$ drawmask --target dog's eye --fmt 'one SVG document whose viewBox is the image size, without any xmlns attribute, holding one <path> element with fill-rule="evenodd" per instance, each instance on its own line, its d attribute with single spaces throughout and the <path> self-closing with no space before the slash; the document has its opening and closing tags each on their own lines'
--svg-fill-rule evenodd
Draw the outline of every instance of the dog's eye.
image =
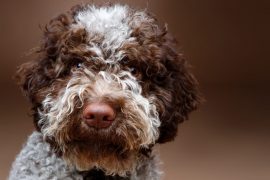
<svg viewBox="0 0 270 180">
<path fill-rule="evenodd" d="M 78 62 L 76 65 L 77 68 L 81 68 L 83 64 L 82 62 Z"/>
<path fill-rule="evenodd" d="M 130 71 L 133 75 L 137 74 L 137 69 L 136 68 L 132 66 L 132 67 L 129 68 Z"/>
<path fill-rule="evenodd" d="M 127 65 L 129 61 L 129 58 L 126 56 L 122 58 L 121 62 L 123 65 Z"/>
<path fill-rule="evenodd" d="M 121 64 L 127 67 L 128 67 L 129 72 L 133 74 L 134 75 L 135 75 L 139 72 L 138 71 L 136 67 L 131 64 L 133 64 L 129 58 L 129 57 L 126 56 L 121 59 Z"/>
</svg>

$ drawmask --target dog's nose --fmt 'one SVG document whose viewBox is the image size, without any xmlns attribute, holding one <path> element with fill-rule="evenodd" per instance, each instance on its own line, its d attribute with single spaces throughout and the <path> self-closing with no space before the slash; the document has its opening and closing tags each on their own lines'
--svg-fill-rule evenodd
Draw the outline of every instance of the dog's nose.
<svg viewBox="0 0 270 180">
<path fill-rule="evenodd" d="M 105 103 L 91 103 L 86 106 L 83 111 L 83 118 L 85 122 L 89 127 L 93 127 L 98 129 L 105 128 L 109 127 L 115 119 L 115 112 L 113 108 L 109 105 Z"/>
</svg>

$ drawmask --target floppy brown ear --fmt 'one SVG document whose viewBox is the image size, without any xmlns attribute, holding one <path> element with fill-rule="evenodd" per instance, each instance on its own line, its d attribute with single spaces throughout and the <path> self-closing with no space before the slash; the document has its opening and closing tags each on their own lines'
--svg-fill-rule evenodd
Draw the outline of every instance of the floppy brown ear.
<svg viewBox="0 0 270 180">
<path fill-rule="evenodd" d="M 159 143 L 164 143 L 173 140 L 177 133 L 178 125 L 180 123 L 187 119 L 190 112 L 196 109 L 200 103 L 202 99 L 198 89 L 198 84 L 196 80 L 191 72 L 189 68 L 186 60 L 177 51 L 175 46 L 176 44 L 173 38 L 166 34 L 163 46 L 163 50 L 165 55 L 163 62 L 168 72 L 166 80 L 167 81 L 167 85 L 166 89 L 169 89 L 171 92 L 171 103 L 166 106 L 165 113 L 161 117 L 160 136 L 158 140 Z"/>
<path fill-rule="evenodd" d="M 34 118 L 35 125 L 39 118 L 37 109 L 41 106 L 41 89 L 48 87 L 56 78 L 59 74 L 57 71 L 58 67 L 55 66 L 57 59 L 60 55 L 63 48 L 62 36 L 66 36 L 68 32 L 68 28 L 70 21 L 67 15 L 62 14 L 51 20 L 49 24 L 45 27 L 44 32 L 43 40 L 39 48 L 36 53 L 38 57 L 20 66 L 15 76 L 15 78 L 22 90 L 25 95 L 30 101 L 32 105 L 32 111 Z"/>
<path fill-rule="evenodd" d="M 69 29 L 69 25 L 71 24 L 73 13 L 76 13 L 72 11 L 66 14 L 61 14 L 51 20 L 45 27 L 43 31 L 43 39 L 40 46 L 36 52 L 39 55 L 36 59 L 21 65 L 16 74 L 16 78 L 19 84 L 22 88 L 27 97 L 35 104 L 35 95 L 41 88 L 45 87 L 53 81 L 56 77 L 60 73 L 56 71 L 61 68 L 55 67 L 56 61 L 61 61 L 66 58 L 64 57 L 59 58 L 65 50 L 65 46 L 70 42 L 66 40 L 72 35 Z M 72 9 L 76 10 L 77 6 Z"/>
<path fill-rule="evenodd" d="M 45 74 L 44 72 L 46 68 L 46 66 L 45 65 L 43 70 L 41 67 L 42 67 L 42 62 L 39 60 L 32 61 L 28 62 L 21 65 L 17 71 L 15 77 L 17 82 L 21 88 L 24 94 L 32 103 L 36 103 L 36 99 L 35 95 L 38 91 L 40 89 L 48 84 L 50 80 Z"/>
<path fill-rule="evenodd" d="M 17 82 L 21 88 L 24 94 L 29 100 L 31 103 L 31 107 L 32 111 L 31 113 L 34 119 L 34 123 L 37 129 L 39 130 L 37 123 L 39 118 L 37 108 L 40 107 L 40 101 L 37 95 L 39 90 L 44 87 L 48 86 L 51 80 L 46 76 L 44 71 L 46 71 L 46 66 L 43 66 L 45 68 L 40 68 L 42 67 L 42 61 L 40 60 L 35 60 L 31 61 L 21 65 L 18 70 L 15 76 L 15 78 Z"/>
</svg>

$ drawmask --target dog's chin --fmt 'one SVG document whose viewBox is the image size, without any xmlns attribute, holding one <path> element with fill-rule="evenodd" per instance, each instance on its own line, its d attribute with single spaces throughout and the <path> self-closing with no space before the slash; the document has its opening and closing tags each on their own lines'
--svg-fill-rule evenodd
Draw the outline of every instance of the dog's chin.
<svg viewBox="0 0 270 180">
<path fill-rule="evenodd" d="M 143 140 L 137 133 L 136 129 L 134 128 L 125 129 L 126 126 L 121 125 L 116 122 L 108 128 L 104 129 L 100 129 L 90 128 L 80 121 L 75 121 L 75 120 L 70 122 L 69 120 L 70 124 L 66 124 L 55 133 L 54 140 L 56 147 L 56 149 L 60 149 L 60 153 L 67 163 L 71 165 L 76 167 L 79 171 L 88 171 L 92 169 L 100 169 L 104 171 L 106 175 L 116 175 L 125 176 L 128 174 L 132 173 L 137 165 L 138 161 L 141 157 L 141 149 L 146 147 L 142 144 Z"/>
<path fill-rule="evenodd" d="M 75 166 L 79 171 L 87 171 L 93 169 L 100 169 L 104 171 L 108 175 L 116 175 L 125 176 L 134 170 L 137 161 L 138 155 L 138 150 L 134 150 L 126 149 L 123 145 L 114 143 L 107 140 L 96 138 L 97 139 L 92 139 L 85 140 L 79 141 L 75 141 L 67 145 L 66 150 L 63 154 L 64 159 L 66 160 L 68 164 Z"/>
</svg>

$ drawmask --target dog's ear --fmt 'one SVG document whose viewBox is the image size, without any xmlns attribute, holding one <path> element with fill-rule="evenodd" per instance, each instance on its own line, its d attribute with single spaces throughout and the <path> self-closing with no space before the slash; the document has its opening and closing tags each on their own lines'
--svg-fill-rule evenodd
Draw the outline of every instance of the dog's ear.
<svg viewBox="0 0 270 180">
<path fill-rule="evenodd" d="M 43 38 L 40 45 L 34 52 L 37 56 L 35 59 L 20 66 L 15 77 L 22 88 L 23 91 L 32 103 L 36 103 L 36 94 L 43 88 L 49 85 L 60 73 L 64 73 L 65 67 L 61 67 L 69 63 L 62 63 L 63 59 L 67 59 L 66 54 L 69 54 L 66 52 L 66 46 L 77 41 L 83 36 L 80 32 L 74 35 L 72 33 L 69 29 L 73 19 L 73 17 L 77 9 L 81 7 L 75 6 L 71 11 L 66 14 L 61 14 L 51 20 L 43 29 Z M 70 36 L 73 35 L 73 37 Z"/>
<path fill-rule="evenodd" d="M 28 99 L 32 104 L 33 110 L 35 110 L 35 108 L 33 107 L 39 106 L 43 96 L 44 95 L 43 90 L 49 87 L 55 79 L 56 75 L 55 71 L 53 67 L 53 63 L 50 59 L 44 58 L 38 58 L 25 63 L 20 66 L 19 67 L 15 75 L 15 79 L 20 87 L 23 93 Z"/>
<path fill-rule="evenodd" d="M 22 89 L 25 95 L 29 98 L 32 103 L 37 103 L 36 96 L 37 92 L 44 87 L 48 86 L 52 81 L 55 77 L 56 74 L 55 69 L 55 63 L 60 52 L 63 44 L 60 40 L 65 34 L 68 29 L 69 21 L 68 16 L 62 14 L 51 20 L 49 24 L 45 26 L 44 31 L 43 39 L 39 48 L 36 48 L 34 53 L 38 56 L 33 60 L 21 65 L 18 69 L 17 74 L 16 72 L 15 78 Z"/>
<path fill-rule="evenodd" d="M 167 70 L 166 76 L 166 85 L 165 89 L 169 89 L 170 93 L 170 102 L 165 107 L 165 111 L 161 117 L 160 136 L 158 140 L 159 144 L 173 140 L 177 133 L 178 125 L 180 123 L 187 119 L 188 119 L 188 115 L 191 111 L 195 110 L 200 103 L 202 99 L 198 89 L 198 84 L 196 80 L 190 70 L 187 62 L 182 55 L 178 53 L 176 46 L 176 42 L 173 37 L 166 33 L 163 38 L 163 52 L 164 56 L 163 59 L 163 63 Z M 164 98 L 163 102 L 167 102 Z"/>
<path fill-rule="evenodd" d="M 21 65 L 16 72 L 15 79 L 21 88 L 25 96 L 28 98 L 32 105 L 32 114 L 34 118 L 34 123 L 38 129 L 37 122 L 39 118 L 38 110 L 41 106 L 41 102 L 46 94 L 45 95 L 44 89 L 48 88 L 60 74 L 59 71 L 66 68 L 60 66 L 58 62 L 60 55 L 63 51 L 64 41 L 68 38 L 63 38 L 68 35 L 70 20 L 69 15 L 61 14 L 55 18 L 50 21 L 45 27 L 43 31 L 43 39 L 40 45 L 33 53 L 36 57 L 32 60 Z M 64 70 L 60 72 L 65 73 Z"/>
</svg>

